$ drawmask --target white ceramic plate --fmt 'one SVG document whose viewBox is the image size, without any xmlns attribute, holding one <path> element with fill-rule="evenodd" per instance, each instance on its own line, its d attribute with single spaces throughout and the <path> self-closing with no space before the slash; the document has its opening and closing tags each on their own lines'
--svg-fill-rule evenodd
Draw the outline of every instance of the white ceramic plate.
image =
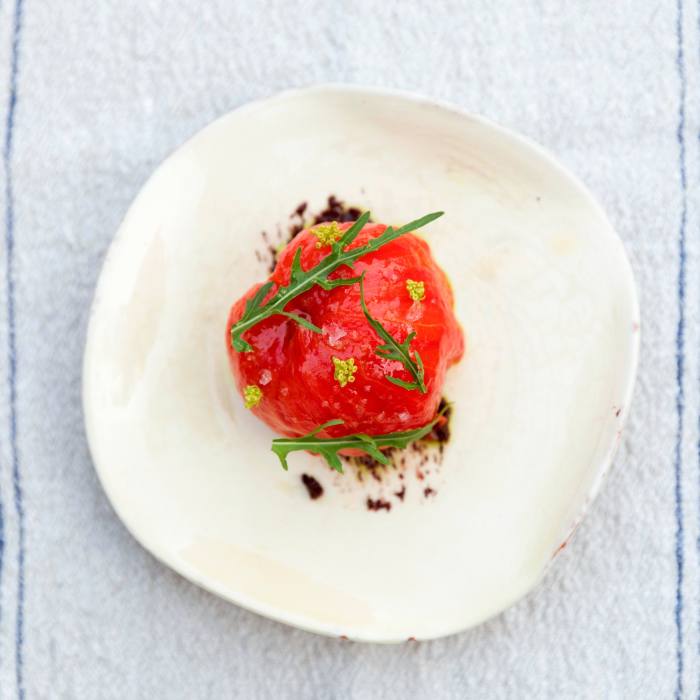
<svg viewBox="0 0 700 700">
<path fill-rule="evenodd" d="M 472 626 L 506 608 L 534 586 L 599 489 L 618 441 L 632 391 L 638 352 L 638 308 L 632 276 L 620 241 L 597 204 L 580 183 L 535 145 L 482 119 L 419 98 L 391 92 L 332 86 L 287 93 L 237 110 L 204 129 L 167 159 L 142 189 L 115 238 L 99 282 L 90 323 L 84 369 L 84 404 L 89 442 L 100 479 L 116 511 L 135 537 L 158 558 L 196 583 L 250 610 L 308 630 L 360 640 L 389 642 L 437 637 Z M 224 343 L 225 324 L 230 304 L 267 272 L 260 232 L 286 226 L 289 214 L 302 200 L 317 210 L 330 193 L 370 209 L 376 221 L 403 222 L 439 208 L 447 214 L 425 231 L 434 253 L 454 284 L 457 313 L 467 334 L 467 356 L 448 375 L 446 393 L 455 403 L 452 438 L 441 462 L 420 480 L 413 464 L 406 470 L 404 503 L 392 496 L 398 474 L 381 483 L 332 474 L 320 459 L 296 452 L 286 474 L 270 451 L 271 432 L 244 408 L 230 378 Z M 299 474 L 313 474 L 326 489 L 322 498 L 310 501 Z M 365 498 L 383 496 L 393 503 L 391 511 L 368 511 Z"/>
</svg>

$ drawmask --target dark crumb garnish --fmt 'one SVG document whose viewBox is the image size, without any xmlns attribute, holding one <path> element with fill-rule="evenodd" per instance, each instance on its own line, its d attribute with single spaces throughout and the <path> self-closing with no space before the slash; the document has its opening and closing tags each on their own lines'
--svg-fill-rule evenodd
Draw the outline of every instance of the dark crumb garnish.
<svg viewBox="0 0 700 700">
<path fill-rule="evenodd" d="M 358 207 L 348 206 L 334 195 L 329 195 L 324 210 L 312 215 L 307 213 L 308 203 L 304 201 L 300 203 L 290 215 L 290 220 L 286 236 L 278 229 L 280 239 L 278 247 L 271 246 L 267 232 L 262 232 L 263 239 L 265 246 L 265 256 L 269 258 L 268 272 L 272 273 L 276 267 L 278 252 L 308 226 L 312 226 L 320 223 L 333 221 L 342 222 L 355 222 L 363 212 Z"/>
<path fill-rule="evenodd" d="M 430 433 L 420 440 L 414 442 L 404 450 L 390 448 L 384 451 L 391 464 L 383 465 L 369 455 L 365 455 L 354 457 L 344 457 L 345 461 L 354 466 L 360 481 L 364 473 L 368 473 L 378 482 L 387 469 L 403 469 L 406 465 L 405 451 L 409 450 L 420 455 L 419 466 L 426 466 L 429 462 L 438 463 L 442 460 L 444 448 L 450 437 L 450 423 L 452 412 L 451 406 L 444 397 L 440 400 L 438 411 L 443 412 L 444 420 L 437 424 Z M 418 479 L 423 479 L 425 475 L 419 469 L 417 473 Z"/>
<path fill-rule="evenodd" d="M 270 269 L 270 272 L 272 272 L 276 263 L 277 254 L 277 250 L 275 246 L 271 244 L 270 239 L 266 231 L 262 231 L 261 234 L 264 243 L 265 249 L 265 255 L 270 257 L 272 261 Z"/>
<path fill-rule="evenodd" d="M 359 208 L 346 205 L 343 201 L 338 199 L 334 194 L 328 197 L 326 208 L 311 219 L 313 225 L 320 223 L 333 221 L 344 222 L 356 221 L 363 212 Z"/>
<path fill-rule="evenodd" d="M 389 465 L 384 465 L 367 455 L 355 457 L 344 457 L 344 460 L 355 467 L 358 480 L 363 482 L 365 473 L 380 483 L 388 470 L 399 470 L 398 478 L 404 480 L 404 471 L 407 467 L 406 455 L 409 450 L 420 458 L 416 473 L 417 479 L 424 480 L 425 476 L 421 468 L 430 463 L 439 464 L 442 460 L 444 447 L 450 437 L 451 407 L 443 397 L 437 410 L 443 413 L 444 419 L 437 424 L 430 433 L 404 450 L 389 448 L 383 452 L 389 460 Z M 300 233 L 306 228 L 321 223 L 335 221 L 342 223 L 356 221 L 363 213 L 362 209 L 349 205 L 334 195 L 329 195 L 324 209 L 316 213 L 309 213 L 308 201 L 301 202 L 290 215 L 286 233 L 283 226 L 278 225 L 274 243 L 271 236 L 264 230 L 261 234 L 263 243 L 262 250 L 255 250 L 256 259 L 260 262 L 268 262 L 268 269 L 271 274 L 275 269 L 279 252 Z M 301 479 L 311 500 L 316 500 L 323 495 L 324 489 L 315 478 L 307 474 L 302 474 Z M 381 498 L 374 499 L 367 497 L 366 506 L 369 511 L 391 510 L 393 504 Z M 392 493 L 400 501 L 404 501 L 406 493 L 406 486 L 402 485 L 401 489 Z M 422 491 L 426 498 L 437 493 L 430 486 Z"/>
<path fill-rule="evenodd" d="M 448 442 L 450 437 L 450 421 L 452 413 L 452 407 L 443 396 L 440 401 L 438 408 L 438 413 L 443 412 L 444 420 L 438 422 L 430 433 L 424 437 L 424 441 L 429 442 L 436 442 L 441 446 Z"/>
<path fill-rule="evenodd" d="M 346 458 L 357 467 L 364 468 L 372 473 L 372 476 L 377 480 L 377 473 L 387 467 L 368 455 L 361 455 L 356 457 Z M 397 448 L 390 447 L 382 451 L 383 453 L 392 463 L 394 454 L 398 452 Z"/>
<path fill-rule="evenodd" d="M 307 474 L 302 474 L 301 479 L 308 492 L 309 496 L 312 500 L 316 500 L 323 495 L 324 490 L 320 483 L 313 477 Z"/>
<path fill-rule="evenodd" d="M 307 202 L 301 202 L 290 216 L 291 223 L 289 224 L 287 238 L 281 242 L 281 248 L 288 243 L 304 229 L 304 215 L 308 206 Z M 276 254 L 271 264 L 271 271 L 274 270 L 274 266 L 276 263 Z"/>
<path fill-rule="evenodd" d="M 380 498 L 375 500 L 368 497 L 366 501 L 366 505 L 368 510 L 373 511 L 378 511 L 383 509 L 389 511 L 391 510 L 391 503 Z"/>
</svg>

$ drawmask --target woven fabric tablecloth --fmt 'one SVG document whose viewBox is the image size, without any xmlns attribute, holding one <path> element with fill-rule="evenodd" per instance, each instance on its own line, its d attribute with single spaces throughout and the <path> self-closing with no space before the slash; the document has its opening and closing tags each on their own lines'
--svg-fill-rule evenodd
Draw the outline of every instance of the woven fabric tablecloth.
<svg viewBox="0 0 700 700">
<path fill-rule="evenodd" d="M 148 0 L 6 0 L 0 4 L 0 125 L 2 136 L 0 335 L 0 524 L 0 697 L 81 699 L 198 698 L 665 698 L 698 696 L 700 627 L 698 557 L 700 471 L 698 461 L 700 246 L 700 53 L 698 4 L 689 0 L 643 0 L 403 2 L 331 2 Z M 626 244 L 639 287 L 642 312 L 642 363 L 630 420 L 611 476 L 583 525 L 536 591 L 504 614 L 477 629 L 439 641 L 383 647 L 323 638 L 268 621 L 207 594 L 160 565 L 133 540 L 112 511 L 97 481 L 86 444 L 81 405 L 81 364 L 89 306 L 105 251 L 132 198 L 157 164 L 176 146 L 220 114 L 246 102 L 289 87 L 336 81 L 403 88 L 444 99 L 522 132 L 550 149 L 595 192 Z"/>
</svg>

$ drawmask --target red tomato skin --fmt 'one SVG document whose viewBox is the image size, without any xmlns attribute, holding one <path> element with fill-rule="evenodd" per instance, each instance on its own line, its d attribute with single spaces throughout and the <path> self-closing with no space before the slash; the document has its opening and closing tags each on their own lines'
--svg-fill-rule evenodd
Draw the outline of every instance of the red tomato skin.
<svg viewBox="0 0 700 700">
<path fill-rule="evenodd" d="M 419 428 L 434 418 L 441 396 L 446 370 L 461 359 L 465 345 L 464 336 L 453 310 L 453 294 L 446 276 L 434 261 L 426 242 L 414 234 L 406 234 L 354 262 L 354 270 L 344 267 L 333 273 L 329 278 L 364 276 L 365 299 L 370 313 L 401 343 L 412 330 L 417 334 L 410 346 L 423 360 L 427 393 L 401 388 L 386 380 L 387 374 L 409 382 L 414 380 L 400 362 L 383 359 L 374 352 L 382 342 L 361 311 L 359 284 L 326 291 L 317 286 L 291 301 L 285 309 L 304 317 L 324 330 L 323 336 L 306 329 L 285 316 L 272 316 L 247 331 L 243 337 L 253 346 L 252 352 L 236 352 L 230 345 L 230 328 L 241 317 L 246 302 L 262 284 L 256 284 L 232 306 L 227 325 L 226 342 L 232 372 L 241 395 L 247 385 L 259 385 L 264 397 L 251 410 L 276 432 L 289 437 L 302 436 L 331 419 L 342 418 L 345 424 L 330 428 L 319 435 L 335 437 L 357 433 L 376 435 Z M 270 279 L 280 286 L 289 282 L 294 254 L 301 247 L 301 267 L 308 271 L 330 252 L 330 246 L 316 248 L 317 236 L 305 229 L 281 253 Z M 353 381 L 342 387 L 334 377 L 333 356 L 344 360 L 353 357 L 358 368 Z M 366 225 L 349 248 L 360 246 L 385 231 L 383 223 Z M 406 288 L 406 279 L 425 282 L 425 298 L 419 302 L 412 300 Z M 351 224 L 342 224 L 341 229 L 346 230 Z"/>
</svg>

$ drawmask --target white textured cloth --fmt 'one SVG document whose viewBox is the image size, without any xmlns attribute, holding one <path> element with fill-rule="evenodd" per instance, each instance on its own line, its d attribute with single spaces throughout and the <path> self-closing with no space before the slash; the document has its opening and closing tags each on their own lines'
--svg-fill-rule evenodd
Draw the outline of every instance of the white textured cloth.
<svg viewBox="0 0 700 700">
<path fill-rule="evenodd" d="M 646 0 L 402 2 L 341 2 L 146 0 L 6 0 L 0 4 L 0 127 L 2 135 L 0 338 L 0 490 L 3 541 L 0 575 L 0 698 L 130 699 L 151 698 L 400 698 L 696 698 L 699 690 L 699 466 L 698 462 L 700 246 L 700 53 L 698 5 L 690 0 Z M 86 446 L 80 397 L 82 353 L 89 306 L 105 251 L 128 205 L 155 166 L 177 145 L 223 112 L 280 89 L 325 81 L 341 81 L 405 88 L 447 100 L 496 120 L 541 142 L 584 180 L 599 198 L 626 244 L 639 287 L 642 310 L 642 358 L 634 405 L 615 468 L 588 517 L 536 591 L 504 614 L 475 630 L 434 642 L 385 647 L 350 643 L 304 633 L 258 617 L 205 593 L 159 564 L 134 541 L 117 519 L 98 484 Z"/>
</svg>

